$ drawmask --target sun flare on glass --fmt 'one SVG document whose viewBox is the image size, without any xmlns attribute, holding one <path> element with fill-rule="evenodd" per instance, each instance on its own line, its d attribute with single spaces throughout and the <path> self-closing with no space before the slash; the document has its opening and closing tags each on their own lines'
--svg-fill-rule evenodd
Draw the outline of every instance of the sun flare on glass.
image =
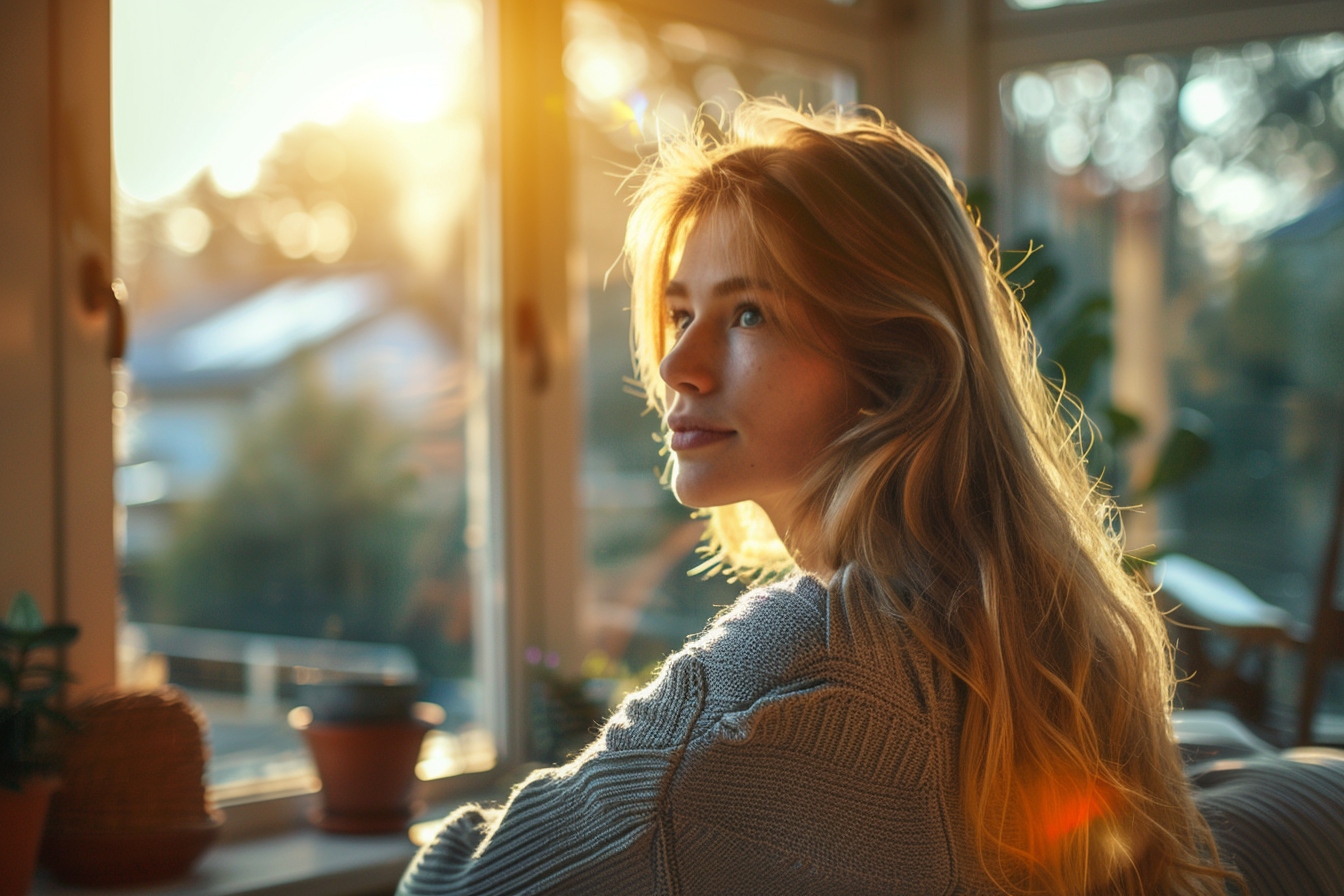
<svg viewBox="0 0 1344 896">
<path fill-rule="evenodd" d="M 250 191 L 259 176 L 262 161 L 281 135 L 304 121 L 332 125 L 361 108 L 395 122 L 424 123 L 445 115 L 461 98 L 471 61 L 464 49 L 478 39 L 481 15 L 476 0 L 411 0 L 374 4 L 342 0 L 239 0 L 226 4 L 194 0 L 113 0 L 113 147 L 119 189 L 131 198 L 152 203 L 176 192 L 207 168 L 222 192 L 236 195 Z M 181 34 L 197 34 L 197 40 L 181 41 Z"/>
</svg>

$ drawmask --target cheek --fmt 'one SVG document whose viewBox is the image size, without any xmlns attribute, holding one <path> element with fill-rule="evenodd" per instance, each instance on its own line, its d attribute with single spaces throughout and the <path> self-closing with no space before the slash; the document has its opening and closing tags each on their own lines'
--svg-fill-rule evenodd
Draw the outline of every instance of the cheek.
<svg viewBox="0 0 1344 896">
<path fill-rule="evenodd" d="M 754 372 L 757 386 L 749 391 L 753 397 L 751 413 L 758 423 L 756 453 L 761 463 L 791 477 L 802 474 L 847 426 L 856 411 L 852 407 L 851 390 L 842 372 L 828 359 L 810 353 L 788 352 L 759 365 Z"/>
</svg>

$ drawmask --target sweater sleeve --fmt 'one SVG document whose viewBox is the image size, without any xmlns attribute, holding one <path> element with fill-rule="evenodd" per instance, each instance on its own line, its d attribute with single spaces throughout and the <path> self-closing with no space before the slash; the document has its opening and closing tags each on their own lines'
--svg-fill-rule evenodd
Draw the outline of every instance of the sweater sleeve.
<svg viewBox="0 0 1344 896">
<path fill-rule="evenodd" d="M 661 815 L 666 791 L 705 706 L 705 675 L 698 658 L 686 651 L 671 656 L 654 682 L 625 700 L 593 744 L 568 765 L 536 771 L 517 787 L 503 808 L 463 807 L 450 816 L 430 844 L 420 851 L 401 881 L 398 896 L 483 896 L 487 894 L 668 893 L 670 870 Z"/>
</svg>

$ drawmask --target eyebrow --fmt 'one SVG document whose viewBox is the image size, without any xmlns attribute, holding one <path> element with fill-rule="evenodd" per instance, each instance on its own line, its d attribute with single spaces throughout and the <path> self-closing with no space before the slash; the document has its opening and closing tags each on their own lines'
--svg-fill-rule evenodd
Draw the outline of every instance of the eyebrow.
<svg viewBox="0 0 1344 896">
<path fill-rule="evenodd" d="M 715 284 L 711 290 L 711 298 L 719 298 L 739 292 L 751 290 L 771 291 L 772 287 L 768 282 L 744 276 L 727 278 Z M 665 289 L 665 297 L 673 297 L 684 298 L 689 295 L 686 285 L 674 280 L 668 283 Z"/>
</svg>

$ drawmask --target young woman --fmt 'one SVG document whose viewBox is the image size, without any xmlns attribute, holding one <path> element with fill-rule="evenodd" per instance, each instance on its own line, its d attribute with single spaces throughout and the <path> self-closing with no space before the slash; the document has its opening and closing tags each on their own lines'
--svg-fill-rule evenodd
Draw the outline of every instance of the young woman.
<svg viewBox="0 0 1344 896">
<path fill-rule="evenodd" d="M 667 141 L 644 173 L 627 233 L 637 370 L 666 427 L 671 485 L 682 504 L 709 510 L 708 549 L 717 568 L 776 581 L 751 592 L 667 661 L 655 682 L 627 699 L 591 746 L 567 766 L 532 774 L 502 808 L 470 807 L 454 814 L 404 877 L 402 894 L 550 893 L 645 894 L 1222 893 L 1224 879 L 1207 826 L 1192 804 L 1169 725 L 1173 669 L 1163 622 L 1147 589 L 1123 568 L 1113 504 L 1088 478 L 1056 392 L 1037 372 L 1035 344 L 1018 304 L 943 161 L 894 126 L 843 113 L 802 114 L 776 102 L 749 101 L 737 110 L 728 139 L 692 135 Z"/>
</svg>

